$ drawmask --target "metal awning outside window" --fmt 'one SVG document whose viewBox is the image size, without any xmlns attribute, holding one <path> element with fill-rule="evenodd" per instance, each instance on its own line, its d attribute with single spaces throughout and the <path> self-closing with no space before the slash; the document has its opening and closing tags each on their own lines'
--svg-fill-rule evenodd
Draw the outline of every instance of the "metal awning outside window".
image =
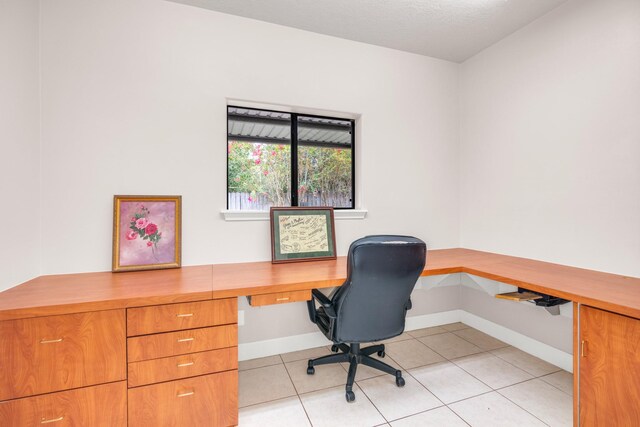
<svg viewBox="0 0 640 427">
<path fill-rule="evenodd" d="M 280 112 L 234 107 L 228 107 L 228 140 L 259 143 L 276 144 L 291 144 L 291 114 Z M 297 115 L 297 121 L 298 145 L 305 146 L 314 146 L 332 148 L 351 148 L 352 140 L 352 122 L 348 120 L 341 120 L 302 115 Z"/>
</svg>

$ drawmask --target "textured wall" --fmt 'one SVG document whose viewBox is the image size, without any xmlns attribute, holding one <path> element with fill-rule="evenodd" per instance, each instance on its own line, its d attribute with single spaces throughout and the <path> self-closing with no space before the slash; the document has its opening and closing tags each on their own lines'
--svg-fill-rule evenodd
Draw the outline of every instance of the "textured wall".
<svg viewBox="0 0 640 427">
<path fill-rule="evenodd" d="M 0 247 L 0 291 L 38 275 L 40 271 L 40 217 L 40 159 L 39 70 L 39 0 L 5 0 L 0 2 L 0 88 L 0 190 L 2 196 L 0 203 L 0 223 L 2 227 L 2 243 Z"/>
<path fill-rule="evenodd" d="M 107 1 L 59 0 L 42 4 L 43 93 L 42 98 L 43 126 L 43 273 L 72 272 L 110 269 L 111 255 L 112 194 L 181 194 L 183 198 L 183 259 L 185 265 L 270 259 L 269 222 L 224 222 L 219 212 L 226 207 L 226 102 L 230 98 L 359 114 L 360 130 L 356 146 L 360 205 L 370 211 L 363 221 L 337 221 L 337 253 L 345 254 L 351 241 L 366 234 L 393 233 L 416 235 L 425 239 L 431 248 L 458 246 L 457 100 L 458 66 L 453 63 L 301 31 L 178 4 L 154 0 L 121 0 Z"/>
<path fill-rule="evenodd" d="M 640 82 L 640 2 L 636 0 L 584 0 L 569 2 L 467 61 L 461 66 L 461 194 L 461 246 L 640 277 Z"/>
</svg>

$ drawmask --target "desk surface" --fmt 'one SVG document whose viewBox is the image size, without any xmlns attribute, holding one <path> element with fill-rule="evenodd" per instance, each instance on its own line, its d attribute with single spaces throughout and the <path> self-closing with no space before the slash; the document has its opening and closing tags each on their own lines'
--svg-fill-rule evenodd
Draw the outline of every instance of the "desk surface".
<svg viewBox="0 0 640 427">
<path fill-rule="evenodd" d="M 337 286 L 346 278 L 346 257 L 340 257 L 336 260 L 280 264 L 260 262 L 196 266 L 170 270 L 118 273 L 105 272 L 42 276 L 0 293 L 0 320 L 4 320 L 149 305 L 210 299 Z M 640 319 L 640 279 L 527 259 L 458 248 L 428 251 L 424 276 L 454 273 L 467 273 L 549 294 Z"/>
</svg>

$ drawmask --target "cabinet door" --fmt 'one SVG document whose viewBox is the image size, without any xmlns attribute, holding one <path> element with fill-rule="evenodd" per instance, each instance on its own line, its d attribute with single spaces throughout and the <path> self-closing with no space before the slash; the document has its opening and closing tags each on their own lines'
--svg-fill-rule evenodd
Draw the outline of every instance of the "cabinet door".
<svg viewBox="0 0 640 427">
<path fill-rule="evenodd" d="M 126 350 L 124 310 L 105 311 L 6 321 L 0 322 L 0 400 L 10 399 L 122 380 L 126 379 Z"/>
<path fill-rule="evenodd" d="M 580 426 L 640 426 L 640 353 L 640 320 L 581 305 L 580 312 L 580 348 L 575 350 L 580 351 L 579 398 Z"/>
</svg>

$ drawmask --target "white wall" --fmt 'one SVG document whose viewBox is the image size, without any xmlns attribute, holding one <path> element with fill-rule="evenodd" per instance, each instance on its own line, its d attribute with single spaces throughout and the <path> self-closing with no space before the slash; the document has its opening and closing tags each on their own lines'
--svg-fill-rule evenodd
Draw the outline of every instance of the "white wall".
<svg viewBox="0 0 640 427">
<path fill-rule="evenodd" d="M 226 98 L 230 98 L 361 114 L 361 129 L 357 145 L 361 205 L 370 211 L 366 220 L 336 222 L 338 252 L 343 255 L 354 238 L 373 233 L 406 233 L 425 238 L 430 248 L 458 246 L 458 128 L 457 103 L 458 65 L 448 62 L 157 0 L 60 0 L 42 3 L 43 133 L 43 273 L 75 272 L 110 269 L 113 194 L 183 194 L 183 265 L 270 259 L 269 222 L 224 222 L 219 212 L 226 207 Z"/>
<path fill-rule="evenodd" d="M 0 290 L 39 274 L 107 270 L 111 267 L 112 194 L 183 194 L 183 255 L 184 265 L 269 259 L 268 222 L 223 222 L 219 213 L 225 206 L 226 98 L 360 114 L 358 157 L 359 201 L 370 213 L 365 221 L 337 221 L 338 252 L 343 255 L 351 241 L 365 234 L 387 232 L 414 234 L 426 239 L 430 248 L 461 246 L 531 257 L 631 275 L 640 276 L 640 71 L 640 3 L 632 0 L 587 0 L 570 2 L 460 65 L 157 0 L 59 0 L 41 3 L 42 116 L 38 111 L 38 0 L 0 0 L 0 49 L 9 67 L 0 67 L 0 123 L 4 156 L 0 157 L 3 197 L 0 222 L 5 225 L 1 253 Z M 411 316 L 463 308 L 565 350 L 570 348 L 568 319 L 556 318 L 560 333 L 544 339 L 549 320 L 541 309 L 525 315 L 518 304 L 519 324 L 509 325 L 498 302 L 457 287 L 417 291 Z M 269 320 L 271 338 L 312 331 L 304 316 L 304 304 L 245 310 L 247 325 L 239 330 L 242 343 L 265 336 L 260 326 Z M 42 120 L 42 157 L 38 137 L 40 116 Z"/>
<path fill-rule="evenodd" d="M 39 0 L 0 0 L 0 191 L 0 222 L 2 226 L 0 252 L 0 291 L 38 275 L 40 271 L 40 188 L 39 97 Z"/>
<path fill-rule="evenodd" d="M 461 71 L 461 246 L 516 255 L 640 277 L 640 3 L 636 0 L 583 0 L 569 2 L 462 64 Z"/>
</svg>

